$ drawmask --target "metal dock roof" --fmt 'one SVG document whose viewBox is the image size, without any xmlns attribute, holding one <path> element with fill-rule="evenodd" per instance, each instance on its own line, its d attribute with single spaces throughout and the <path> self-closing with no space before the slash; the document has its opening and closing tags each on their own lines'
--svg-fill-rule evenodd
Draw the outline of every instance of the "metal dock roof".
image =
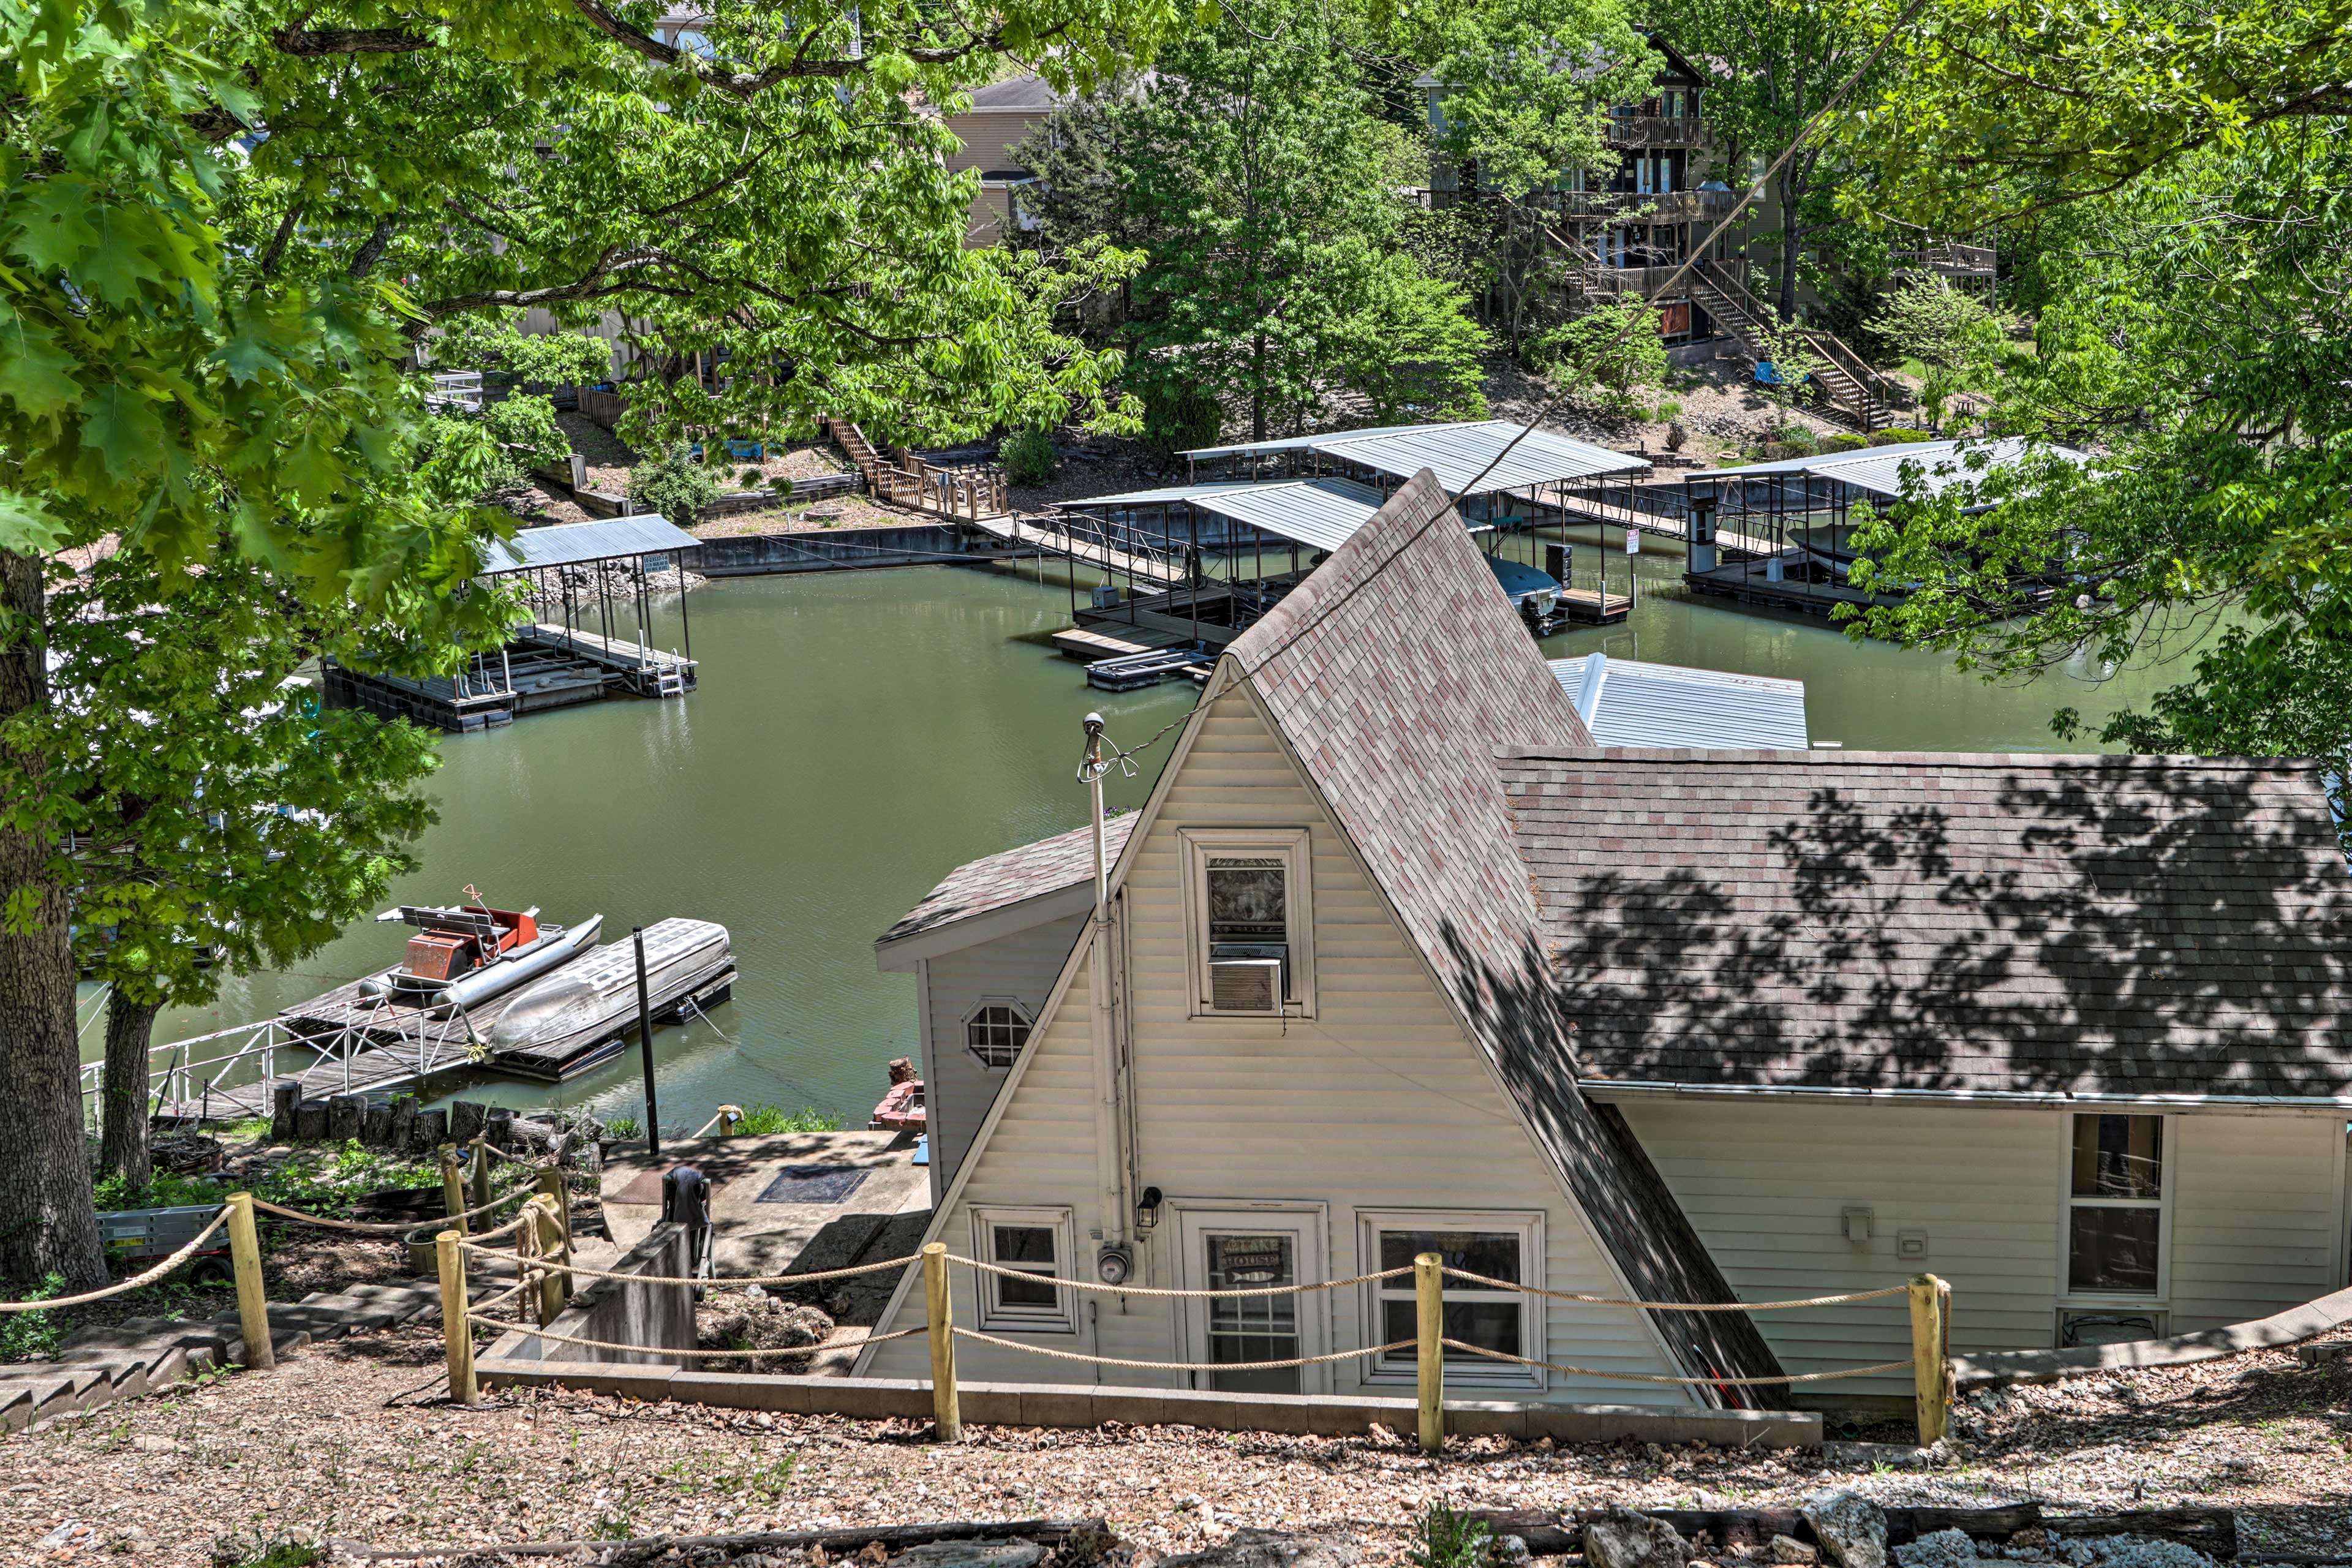
<svg viewBox="0 0 2352 1568">
<path fill-rule="evenodd" d="M 1334 551 L 1379 510 L 1384 500 L 1377 489 L 1339 478 L 1257 481 L 1217 481 L 1061 502 L 1065 509 L 1121 508 L 1184 502 L 1212 515 L 1228 519 L 1319 550 Z"/>
<path fill-rule="evenodd" d="M 1306 450 L 1402 479 L 1428 468 L 1451 497 L 1486 494 L 1538 485 L 1647 471 L 1649 461 L 1539 429 L 1522 433 L 1526 426 L 1507 419 L 1339 432 L 1197 450 L 1183 454 L 1190 459 Z M 1507 446 L 1510 453 L 1482 479 L 1477 479 Z"/>
<path fill-rule="evenodd" d="M 1609 658 L 1598 652 L 1585 657 L 1549 661 L 1552 671 L 1600 746 L 1717 750 L 1809 749 L 1810 741 L 1801 681 Z"/>
<path fill-rule="evenodd" d="M 2026 455 L 2030 444 L 2019 437 L 1990 440 L 1952 440 L 1901 444 L 1695 472 L 1685 476 L 1693 480 L 1810 473 L 1881 495 L 1899 498 L 1905 491 L 1905 466 L 1916 464 L 1922 486 L 1931 493 L 1974 480 L 1989 469 L 2014 465 Z M 2064 447 L 2045 445 L 2039 448 L 2080 466 L 2091 461 L 2087 454 Z"/>
<path fill-rule="evenodd" d="M 698 541 L 658 514 L 639 515 L 520 530 L 511 541 L 493 541 L 487 549 L 482 576 L 503 574 L 522 571 L 660 553 L 696 546 Z"/>
</svg>

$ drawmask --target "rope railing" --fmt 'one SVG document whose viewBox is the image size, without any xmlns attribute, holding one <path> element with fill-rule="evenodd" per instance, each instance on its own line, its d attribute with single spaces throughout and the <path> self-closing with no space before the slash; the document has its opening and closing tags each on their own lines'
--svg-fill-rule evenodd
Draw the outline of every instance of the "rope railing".
<svg viewBox="0 0 2352 1568">
<path fill-rule="evenodd" d="M 1910 1286 L 1901 1285 L 1811 1298 L 1759 1302 L 1696 1303 L 1622 1299 L 1581 1292 L 1555 1291 L 1516 1281 L 1507 1281 L 1446 1266 L 1441 1268 L 1442 1275 L 1486 1289 L 1511 1291 L 1576 1303 L 1651 1310 L 1705 1313 L 1750 1312 L 1850 1304 L 1907 1295 Z"/>
<path fill-rule="evenodd" d="M 318 1227 L 367 1235 L 408 1235 L 464 1220 L 469 1220 L 520 1198 L 533 1195 L 533 1188 L 517 1188 L 487 1203 L 457 1213 L 426 1219 L 384 1222 L 355 1222 L 318 1215 L 255 1198 L 254 1208 L 284 1219 Z"/>
<path fill-rule="evenodd" d="M 944 1442 L 961 1435 L 954 1349 L 959 1342 L 1065 1362 L 1157 1373 L 1226 1373 L 1302 1369 L 1389 1357 L 1409 1349 L 1414 1351 L 1422 1445 L 1433 1454 L 1444 1436 L 1444 1370 L 1448 1352 L 1564 1377 L 1717 1391 L 1777 1387 L 1912 1373 L 1923 1444 L 1943 1436 L 1950 1400 L 1948 1361 L 1949 1286 L 1929 1275 L 1902 1285 L 1766 1302 L 1678 1302 L 1552 1290 L 1445 1266 L 1437 1253 L 1422 1253 L 1412 1265 L 1330 1280 L 1222 1289 L 1174 1289 L 1070 1279 L 953 1254 L 933 1241 L 920 1251 L 924 1312 L 920 1325 L 864 1338 L 859 1348 L 927 1334 L 935 1433 Z M 1444 1334 L 1446 1279 L 1479 1288 L 1585 1305 L 1654 1311 L 1749 1312 L 1852 1305 L 1905 1296 L 1909 1300 L 1914 1354 L 1909 1360 L 1795 1373 L 1652 1373 L 1555 1362 L 1481 1345 Z M 1067 1289 L 1168 1300 L 1248 1300 L 1349 1289 L 1412 1276 L 1416 1336 L 1368 1346 L 1244 1362 L 1145 1359 L 1012 1338 L 955 1324 L 950 1270 L 953 1268 Z M 593 1340 L 551 1330 L 558 1286 L 578 1278 L 689 1287 L 807 1284 L 904 1268 L 917 1258 L 895 1258 L 803 1274 L 757 1277 L 652 1276 L 587 1268 L 553 1255 L 551 1227 L 517 1247 L 521 1293 L 534 1279 L 541 1283 L 541 1324 L 491 1317 L 464 1304 L 467 1256 L 499 1256 L 482 1242 L 448 1230 L 439 1238 L 452 1392 L 464 1404 L 474 1400 L 473 1326 L 593 1350 L 642 1353 L 651 1347 Z M 772 1348 L 678 1351 L 679 1356 L 751 1357 L 791 1352 Z M 513 1223 L 554 1226 L 555 1201 L 546 1197 Z"/>
</svg>

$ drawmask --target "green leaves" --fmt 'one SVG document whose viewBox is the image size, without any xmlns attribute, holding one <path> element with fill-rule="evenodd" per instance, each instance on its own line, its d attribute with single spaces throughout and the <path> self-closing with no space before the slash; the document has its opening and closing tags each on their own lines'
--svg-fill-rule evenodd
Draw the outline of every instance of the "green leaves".
<svg viewBox="0 0 2352 1568">
<path fill-rule="evenodd" d="M 84 391 L 70 373 L 79 367 L 77 359 L 56 342 L 46 329 L 16 313 L 0 317 L 0 397 L 14 405 L 17 416 L 29 423 L 46 422 L 79 401 Z"/>
<path fill-rule="evenodd" d="M 15 491 L 0 489 L 0 549 L 25 553 L 40 553 L 54 547 L 64 531 L 64 522 L 47 511 L 36 499 Z"/>
</svg>

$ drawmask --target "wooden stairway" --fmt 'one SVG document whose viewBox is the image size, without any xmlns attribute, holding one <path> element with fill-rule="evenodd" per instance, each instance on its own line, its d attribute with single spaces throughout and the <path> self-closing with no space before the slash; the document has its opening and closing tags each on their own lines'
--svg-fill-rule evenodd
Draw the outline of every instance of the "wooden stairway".
<svg viewBox="0 0 2352 1568">
<path fill-rule="evenodd" d="M 1796 338 L 1815 357 L 1814 374 L 1833 415 L 1865 434 L 1892 426 L 1896 417 L 1891 384 L 1833 334 L 1813 328 L 1793 327 L 1779 335 Z M 1702 262 L 1691 271 L 1691 296 L 1718 326 L 1735 339 L 1750 360 L 1762 361 L 1770 357 L 1767 327 L 1775 314 L 1719 263 Z"/>
<path fill-rule="evenodd" d="M 878 452 L 853 422 L 832 416 L 821 417 L 821 427 L 839 445 L 866 480 L 869 493 L 877 500 L 963 521 L 1002 516 L 1009 510 L 1006 479 L 1000 465 L 991 464 L 967 468 L 937 468 L 908 453 L 905 465 L 890 461 Z"/>
</svg>

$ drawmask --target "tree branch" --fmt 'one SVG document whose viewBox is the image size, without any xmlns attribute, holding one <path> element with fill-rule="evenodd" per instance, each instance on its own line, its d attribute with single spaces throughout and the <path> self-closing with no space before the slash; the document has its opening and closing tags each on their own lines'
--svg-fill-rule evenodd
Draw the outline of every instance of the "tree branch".
<svg viewBox="0 0 2352 1568">
<path fill-rule="evenodd" d="M 369 237 L 361 246 L 347 268 L 347 275 L 354 281 L 363 279 L 381 259 L 397 226 L 397 220 L 390 216 L 379 220 Z"/>
<path fill-rule="evenodd" d="M 414 53 L 439 47 L 434 38 L 401 28 L 341 28 L 312 31 L 298 24 L 280 27 L 271 35 L 271 41 L 280 53 L 299 58 L 317 58 L 341 55 Z"/>
</svg>

